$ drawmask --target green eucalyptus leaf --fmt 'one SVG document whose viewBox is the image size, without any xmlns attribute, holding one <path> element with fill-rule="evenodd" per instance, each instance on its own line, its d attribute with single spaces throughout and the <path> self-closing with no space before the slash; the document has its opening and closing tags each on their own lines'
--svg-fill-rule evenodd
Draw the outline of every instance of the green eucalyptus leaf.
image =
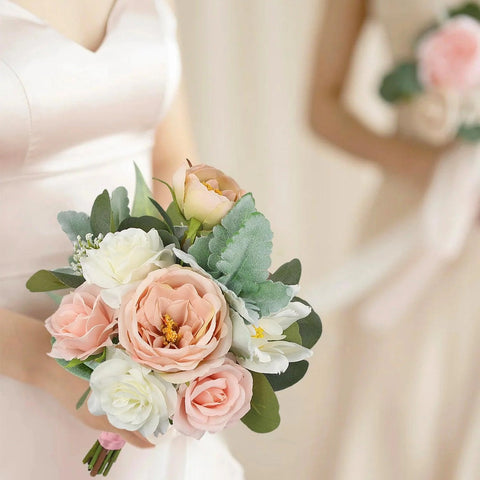
<svg viewBox="0 0 480 480">
<path fill-rule="evenodd" d="M 131 213 L 132 217 L 151 216 L 160 218 L 157 210 L 152 204 L 149 199 L 154 196 L 146 183 L 142 174 L 140 170 L 135 163 L 135 168 L 136 182 L 135 193 Z"/>
<path fill-rule="evenodd" d="M 468 125 L 463 124 L 458 130 L 457 137 L 468 142 L 476 143 L 476 142 L 480 141 L 480 124 Z"/>
<path fill-rule="evenodd" d="M 128 218 L 130 214 L 128 194 L 126 188 L 121 186 L 117 188 L 112 192 L 111 199 L 111 206 L 113 218 L 113 222 L 114 226 L 113 231 L 116 231 L 121 222 Z"/>
<path fill-rule="evenodd" d="M 278 400 L 272 387 L 264 374 L 255 372 L 251 372 L 253 379 L 253 394 L 251 402 L 251 409 L 241 420 L 248 428 L 257 433 L 267 433 L 276 429 L 280 425 L 279 405 Z"/>
<path fill-rule="evenodd" d="M 193 218 L 189 220 L 188 227 L 186 234 L 186 239 L 193 243 L 202 224 L 199 220 Z"/>
<path fill-rule="evenodd" d="M 283 332 L 283 335 L 285 335 L 285 341 L 291 342 L 295 343 L 299 345 L 302 345 L 302 337 L 301 337 L 298 323 L 295 322 Z"/>
<path fill-rule="evenodd" d="M 30 277 L 26 284 L 27 288 L 32 292 L 43 292 L 66 289 L 69 288 L 76 288 L 86 281 L 82 276 L 68 274 L 56 271 L 40 270 Z"/>
<path fill-rule="evenodd" d="M 150 201 L 161 216 L 167 224 L 171 233 L 173 233 L 174 230 L 174 226 L 172 221 L 165 210 L 163 208 L 155 199 L 151 198 L 149 198 Z"/>
<path fill-rule="evenodd" d="M 113 219 L 113 213 L 112 213 L 110 197 L 107 190 L 104 190 L 95 200 L 92 208 L 90 221 L 92 226 L 92 231 L 95 237 L 101 234 L 105 235 L 114 230 Z"/>
<path fill-rule="evenodd" d="M 166 212 L 171 219 L 174 225 L 182 225 L 187 226 L 188 222 L 180 210 L 177 203 L 175 201 L 171 203 L 170 203 L 169 207 L 168 207 Z"/>
<path fill-rule="evenodd" d="M 84 240 L 87 234 L 92 232 L 90 218 L 87 214 L 83 212 L 69 211 L 62 211 L 57 215 L 57 219 L 62 229 L 66 234 L 72 243 L 77 241 L 77 236 L 80 236 Z"/>
<path fill-rule="evenodd" d="M 94 370 L 92 369 L 83 363 L 77 365 L 70 368 L 67 367 L 68 362 L 64 360 L 60 359 L 56 359 L 56 362 L 61 366 L 71 373 L 78 377 L 88 381 L 90 378 L 91 374 Z"/>
<path fill-rule="evenodd" d="M 298 285 L 300 281 L 302 269 L 300 259 L 295 258 L 279 267 L 270 277 L 270 280 L 277 282 L 281 282 L 287 285 Z"/>
<path fill-rule="evenodd" d="M 302 345 L 307 348 L 312 348 L 317 342 L 320 338 L 322 333 L 322 323 L 320 318 L 316 312 L 312 309 L 310 314 L 306 317 L 297 321 L 297 322 L 302 340 Z M 302 303 L 311 307 L 309 303 L 302 299 L 294 296 L 293 301 L 297 301 Z"/>
<path fill-rule="evenodd" d="M 122 221 L 118 228 L 119 231 L 125 230 L 129 228 L 137 228 L 142 230 L 148 233 L 152 228 L 160 231 L 164 230 L 167 231 L 169 230 L 167 224 L 155 217 L 149 216 L 143 216 L 141 217 L 129 217 Z"/>
<path fill-rule="evenodd" d="M 164 246 L 168 246 L 172 244 L 174 244 L 176 248 L 180 248 L 180 243 L 178 237 L 170 233 L 169 231 L 165 230 L 160 230 L 159 233 L 160 237 L 162 240 Z"/>
<path fill-rule="evenodd" d="M 290 363 L 286 371 L 280 374 L 267 374 L 265 375 L 267 379 L 271 385 L 274 391 L 279 391 L 288 388 L 292 386 L 301 380 L 305 375 L 308 369 L 309 365 L 308 361 L 303 360 L 295 363 Z"/>
<path fill-rule="evenodd" d="M 390 73 L 385 76 L 380 87 L 380 94 L 383 99 L 388 102 L 393 103 L 410 99 L 414 96 L 421 93 L 423 89 L 418 78 L 417 65 L 415 62 L 406 62 L 400 64 Z"/>
<path fill-rule="evenodd" d="M 85 402 L 88 397 L 89 393 L 90 393 L 91 389 L 89 386 L 87 389 L 82 395 L 78 401 L 76 405 L 76 408 L 77 410 L 81 408 Z"/>
</svg>

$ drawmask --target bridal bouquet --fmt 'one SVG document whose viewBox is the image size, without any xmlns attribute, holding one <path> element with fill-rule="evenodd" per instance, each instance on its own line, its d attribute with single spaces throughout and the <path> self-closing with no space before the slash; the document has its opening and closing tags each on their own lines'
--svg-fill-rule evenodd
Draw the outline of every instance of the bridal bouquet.
<svg viewBox="0 0 480 480">
<path fill-rule="evenodd" d="M 428 26 L 419 36 L 414 47 L 414 57 L 397 65 L 383 80 L 380 90 L 382 98 L 391 103 L 418 101 L 429 128 L 435 131 L 424 133 L 432 137 L 432 141 L 457 138 L 475 142 L 480 141 L 480 5 L 472 2 L 445 11 L 441 18 L 436 24 Z"/>
<path fill-rule="evenodd" d="M 279 407 L 275 392 L 293 385 L 305 375 L 312 348 L 321 335 L 321 321 L 308 303 L 296 296 L 301 272 L 300 263 L 296 258 L 270 273 L 272 234 L 268 220 L 256 209 L 252 194 L 244 192 L 232 178 L 209 166 L 188 164 L 175 173 L 171 187 L 172 202 L 166 211 L 156 202 L 137 167 L 135 196 L 130 209 L 126 188 L 120 186 L 110 194 L 105 190 L 95 200 L 90 214 L 72 211 L 61 212 L 58 216 L 59 223 L 74 245 L 69 267 L 51 271 L 41 270 L 28 279 L 27 286 L 33 293 L 67 289 L 56 312 L 45 321 L 52 338 L 51 356 L 64 368 L 89 382 L 89 388 L 78 402 L 77 409 L 88 399 L 88 408 L 93 415 L 106 415 L 113 427 L 139 432 L 150 441 L 172 428 L 183 434 L 200 439 L 205 432 L 218 432 L 240 420 L 254 432 L 262 433 L 274 430 L 280 424 Z M 118 435 L 104 432 L 84 458 L 92 475 L 107 475 L 125 442 Z"/>
</svg>

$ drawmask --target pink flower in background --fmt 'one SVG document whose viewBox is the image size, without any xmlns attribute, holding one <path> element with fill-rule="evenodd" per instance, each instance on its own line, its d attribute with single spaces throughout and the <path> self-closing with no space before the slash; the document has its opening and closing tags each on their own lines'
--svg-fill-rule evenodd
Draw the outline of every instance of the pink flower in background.
<svg viewBox="0 0 480 480">
<path fill-rule="evenodd" d="M 88 356 L 97 353 L 103 347 L 112 345 L 111 336 L 116 329 L 115 311 L 106 305 L 100 297 L 101 288 L 85 283 L 63 298 L 58 310 L 46 320 L 46 327 L 49 332 L 56 340 L 49 355 L 55 358 L 70 360 L 77 358 L 84 361 Z"/>
<path fill-rule="evenodd" d="M 429 34 L 421 41 L 418 51 L 419 78 L 423 85 L 428 88 L 451 89 L 462 91 L 480 85 L 480 23 L 469 16 L 456 16 L 437 30 Z"/>
<path fill-rule="evenodd" d="M 250 402 L 252 397 L 253 379 L 249 371 L 234 362 L 226 357 L 223 364 L 211 370 L 207 374 L 192 381 L 188 386 L 182 385 L 179 390 L 178 395 L 177 409 L 174 418 L 174 428 L 180 433 L 200 439 L 206 431 L 213 433 L 218 432 L 241 419 L 250 409 Z"/>
<path fill-rule="evenodd" d="M 190 168 L 182 167 L 176 172 L 173 178 L 173 186 L 178 204 L 180 209 L 187 220 L 194 218 L 201 222 L 205 229 L 210 229 L 221 221 L 224 216 L 228 213 L 238 199 L 246 193 L 231 177 L 227 176 L 221 171 L 215 168 L 205 165 L 197 165 Z"/>
<path fill-rule="evenodd" d="M 208 371 L 211 367 L 219 365 L 230 348 L 232 340 L 232 327 L 227 305 L 223 295 L 218 286 L 211 280 L 187 268 L 176 265 L 151 272 L 140 284 L 135 291 L 128 294 L 122 303 L 119 315 L 119 337 L 120 343 L 134 360 L 159 372 L 163 372 L 169 381 L 177 383 L 186 382 Z"/>
</svg>

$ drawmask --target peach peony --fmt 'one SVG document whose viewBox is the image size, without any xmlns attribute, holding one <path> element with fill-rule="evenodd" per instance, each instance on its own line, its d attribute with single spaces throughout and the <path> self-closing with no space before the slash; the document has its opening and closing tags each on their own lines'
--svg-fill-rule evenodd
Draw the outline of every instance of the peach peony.
<svg viewBox="0 0 480 480">
<path fill-rule="evenodd" d="M 187 169 L 186 166 L 182 166 L 175 174 L 173 178 L 173 186 L 178 204 L 180 209 L 187 220 L 194 218 L 201 222 L 205 229 L 210 229 L 217 225 L 221 220 L 230 210 L 238 199 L 246 193 L 239 186 L 232 178 L 227 176 L 221 171 L 209 166 L 203 165 L 198 165 Z"/>
<path fill-rule="evenodd" d="M 207 374 L 192 381 L 188 386 L 184 385 L 179 388 L 177 407 L 174 417 L 174 428 L 180 433 L 200 439 L 206 431 L 213 433 L 218 432 L 241 419 L 250 409 L 250 402 L 252 397 L 253 379 L 249 371 L 225 357 L 223 364 L 211 370 Z"/>
<path fill-rule="evenodd" d="M 226 302 L 218 286 L 211 280 L 190 269 L 175 265 L 170 267 L 151 272 L 140 284 L 134 292 L 129 293 L 122 303 L 119 315 L 119 337 L 120 343 L 134 360 L 159 372 L 163 372 L 168 380 L 177 383 L 188 381 L 202 374 L 213 366 L 221 364 L 231 345 L 232 337 L 232 327 Z"/>
<path fill-rule="evenodd" d="M 480 23 L 469 16 L 456 16 L 448 21 L 437 30 L 429 34 L 421 41 L 418 51 L 419 79 L 427 88 L 450 89 L 461 91 L 478 86 L 480 82 Z"/>
<path fill-rule="evenodd" d="M 115 311 L 106 305 L 100 297 L 101 288 L 85 283 L 69 294 L 64 297 L 57 311 L 46 320 L 46 327 L 49 332 L 56 340 L 49 355 L 52 357 L 67 360 L 77 359 L 84 360 L 91 355 L 97 353 L 101 348 L 112 344 L 110 336 L 114 333 L 116 328 Z"/>
</svg>

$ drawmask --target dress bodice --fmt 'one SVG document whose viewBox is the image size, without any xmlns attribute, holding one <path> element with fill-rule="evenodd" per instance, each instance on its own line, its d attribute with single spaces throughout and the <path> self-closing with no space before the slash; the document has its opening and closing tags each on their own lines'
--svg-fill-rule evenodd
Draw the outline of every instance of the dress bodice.
<svg viewBox="0 0 480 480">
<path fill-rule="evenodd" d="M 29 11 L 9 0 L 0 0 L 0 90 L 2 98 L 0 113 L 0 218 L 2 222 L 2 234 L 0 238 L 0 306 L 30 313 L 33 295 L 26 291 L 24 285 L 26 278 L 37 269 L 66 265 L 71 246 L 56 222 L 56 214 L 62 210 L 89 210 L 95 197 L 105 188 L 112 189 L 119 185 L 133 186 L 133 162 L 137 162 L 148 179 L 155 127 L 167 110 L 177 86 L 180 73 L 180 58 L 176 35 L 176 21 L 165 0 L 116 0 L 109 17 L 105 37 L 97 51 L 93 52 L 66 37 Z"/>
</svg>

